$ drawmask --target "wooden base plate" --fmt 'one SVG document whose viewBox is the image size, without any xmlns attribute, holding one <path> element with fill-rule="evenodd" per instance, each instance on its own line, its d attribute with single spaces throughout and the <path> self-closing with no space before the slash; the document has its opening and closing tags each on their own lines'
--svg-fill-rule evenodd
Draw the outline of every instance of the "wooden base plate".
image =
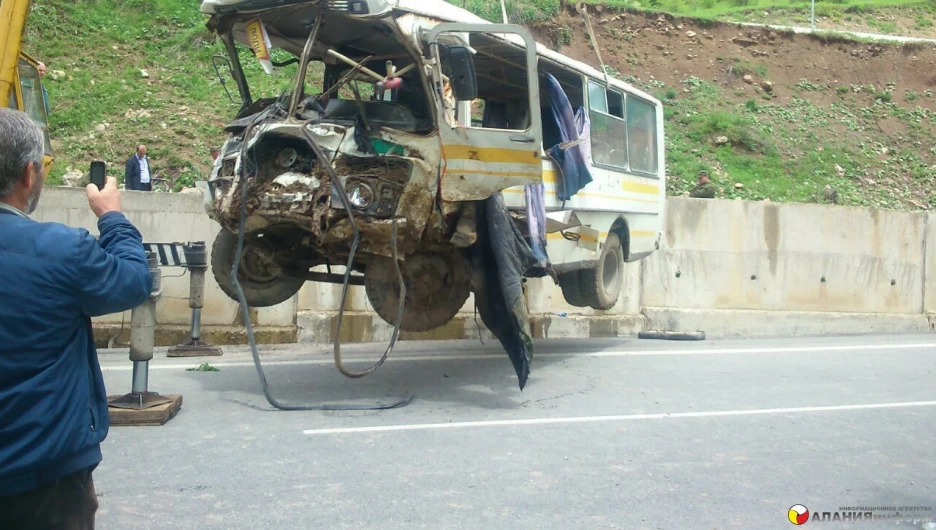
<svg viewBox="0 0 936 530">
<path fill-rule="evenodd" d="M 223 355 L 221 349 L 216 347 L 207 347 L 193 348 L 181 346 L 179 347 L 170 348 L 167 353 L 167 357 L 174 358 L 189 358 L 221 356 Z"/>
<path fill-rule="evenodd" d="M 162 396 L 173 401 L 147 409 L 141 410 L 109 407 L 110 422 L 112 426 L 161 426 L 165 424 L 175 416 L 182 407 L 183 399 L 182 395 L 175 395 L 171 394 Z M 109 400 L 121 397 L 119 396 L 109 396 Z"/>
<path fill-rule="evenodd" d="M 212 345 L 199 339 L 191 339 L 188 343 L 175 346 L 168 349 L 167 357 L 196 357 L 221 356 L 222 352 L 221 348 Z"/>
</svg>

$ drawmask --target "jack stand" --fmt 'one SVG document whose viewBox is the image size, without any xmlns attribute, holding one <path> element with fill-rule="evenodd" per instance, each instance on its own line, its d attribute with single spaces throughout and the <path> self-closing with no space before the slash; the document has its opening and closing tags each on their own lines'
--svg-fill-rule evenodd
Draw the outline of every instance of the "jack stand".
<svg viewBox="0 0 936 530">
<path fill-rule="evenodd" d="M 130 359 L 133 363 L 132 392 L 123 396 L 112 396 L 108 397 L 111 426 L 158 426 L 166 423 L 177 414 L 182 404 L 182 395 L 163 396 L 148 390 L 149 361 L 152 360 L 155 341 L 156 303 L 161 294 L 161 278 L 158 260 L 155 253 L 147 252 L 149 269 L 153 279 L 153 288 L 149 299 L 132 311 L 131 320 Z"/>
<path fill-rule="evenodd" d="M 203 307 L 204 299 L 205 279 L 207 268 L 207 255 L 205 242 L 196 242 L 184 247 L 187 266 L 191 274 L 190 285 L 190 306 L 192 310 L 191 340 L 187 343 L 170 348 L 167 353 L 167 357 L 193 357 L 216 356 L 222 355 L 221 349 L 201 340 L 200 334 L 201 330 L 201 311 Z"/>
</svg>

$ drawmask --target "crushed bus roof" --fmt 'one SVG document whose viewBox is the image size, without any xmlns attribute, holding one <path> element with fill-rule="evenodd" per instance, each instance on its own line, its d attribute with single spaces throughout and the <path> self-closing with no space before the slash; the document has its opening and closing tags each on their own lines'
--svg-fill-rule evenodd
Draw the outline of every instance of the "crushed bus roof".
<svg viewBox="0 0 936 530">
<path fill-rule="evenodd" d="M 478 24 L 492 24 L 494 23 L 444 0 L 365 0 L 371 8 L 371 17 L 377 11 L 374 7 L 381 7 L 380 12 L 387 13 L 394 10 L 399 15 L 412 15 L 449 23 Z M 204 0 L 201 5 L 201 11 L 206 14 L 215 14 L 221 11 L 239 12 L 239 6 L 245 13 L 293 6 L 305 6 L 310 7 L 316 4 L 324 4 L 335 10 L 340 5 L 344 11 L 353 0 Z M 560 66 L 569 68 L 599 80 L 608 79 L 609 84 L 623 89 L 636 96 L 659 105 L 663 104 L 657 98 L 626 82 L 606 75 L 594 67 L 554 51 L 537 42 L 537 55 Z M 521 47 L 526 47 L 523 39 L 517 35 L 503 35 L 508 41 Z"/>
</svg>

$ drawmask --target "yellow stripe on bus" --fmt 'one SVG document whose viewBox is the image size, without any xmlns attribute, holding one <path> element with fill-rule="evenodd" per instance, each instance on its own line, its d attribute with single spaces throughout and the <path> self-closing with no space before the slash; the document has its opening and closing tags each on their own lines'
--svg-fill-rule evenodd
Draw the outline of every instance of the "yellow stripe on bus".
<svg viewBox="0 0 936 530">
<path fill-rule="evenodd" d="M 583 192 L 579 191 L 573 198 L 577 197 L 601 199 L 605 199 L 619 201 L 627 201 L 651 204 L 658 204 L 659 200 L 643 199 L 634 198 L 618 195 L 612 195 L 595 193 Z M 521 195 L 525 194 L 525 190 L 521 189 L 513 189 L 510 188 L 502 190 L 504 194 L 508 194 Z M 559 198 L 556 190 L 546 190 L 546 195 Z"/>
<path fill-rule="evenodd" d="M 515 171 L 503 172 L 478 170 L 460 169 L 450 170 L 445 171 L 445 176 L 472 175 L 480 175 L 502 177 L 527 178 L 539 178 L 541 173 L 527 172 L 519 172 Z"/>
<path fill-rule="evenodd" d="M 658 195 L 660 191 L 659 185 L 637 183 L 639 182 L 625 181 L 621 183 L 623 191 L 632 193 L 652 195 Z M 543 174 L 543 181 L 546 183 L 555 184 L 558 180 L 558 173 L 553 170 L 548 170 L 544 169 Z M 655 203 L 656 201 L 651 201 Z"/>
<path fill-rule="evenodd" d="M 623 190 L 629 192 L 643 194 L 647 194 L 658 195 L 660 191 L 659 185 L 645 184 L 628 181 L 623 181 L 622 186 Z"/>
<path fill-rule="evenodd" d="M 474 146 L 450 144 L 444 146 L 444 155 L 447 160 L 471 160 L 490 163 L 539 164 L 541 160 L 539 151 L 533 150 L 522 150 L 499 148 L 483 148 Z"/>
</svg>

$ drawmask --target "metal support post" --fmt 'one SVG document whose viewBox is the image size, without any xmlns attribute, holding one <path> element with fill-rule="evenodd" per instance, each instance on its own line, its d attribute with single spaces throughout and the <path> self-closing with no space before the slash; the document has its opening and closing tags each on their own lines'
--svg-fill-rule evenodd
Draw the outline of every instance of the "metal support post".
<svg viewBox="0 0 936 530">
<path fill-rule="evenodd" d="M 205 278 L 208 267 L 206 246 L 204 242 L 197 242 L 184 246 L 184 251 L 187 267 L 191 275 L 190 282 L 190 306 L 192 310 L 191 329 L 191 337 L 187 343 L 173 347 L 168 350 L 168 357 L 186 357 L 219 356 L 223 354 L 221 349 L 201 340 L 201 313 L 204 303 Z"/>
<path fill-rule="evenodd" d="M 167 404 L 174 401 L 148 390 L 148 377 L 149 361 L 153 359 L 154 346 L 155 342 L 156 304 L 161 295 L 161 275 L 158 260 L 155 253 L 147 252 L 149 270 L 153 280 L 153 285 L 150 297 L 142 304 L 132 310 L 131 321 L 130 348 L 130 359 L 133 363 L 132 389 L 130 394 L 109 400 L 109 405 L 113 408 L 143 410 Z"/>
</svg>

